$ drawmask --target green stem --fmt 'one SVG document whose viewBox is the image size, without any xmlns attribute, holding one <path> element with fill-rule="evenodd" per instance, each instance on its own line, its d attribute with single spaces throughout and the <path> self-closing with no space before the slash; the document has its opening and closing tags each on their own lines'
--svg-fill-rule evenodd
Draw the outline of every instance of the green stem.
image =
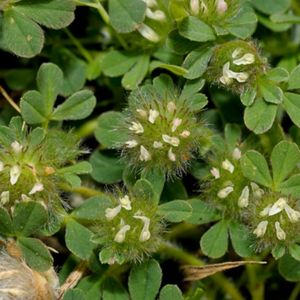
<svg viewBox="0 0 300 300">
<path fill-rule="evenodd" d="M 260 270 L 262 269 L 258 266 L 249 264 L 250 265 L 245 265 L 249 280 L 249 291 L 253 300 L 263 300 L 264 298 L 264 281 L 262 280 L 257 281 L 257 272 L 258 268 Z"/>
<path fill-rule="evenodd" d="M 298 282 L 295 286 L 291 293 L 289 298 L 287 299 L 290 300 L 295 300 L 299 299 L 298 296 L 300 292 L 300 282 Z"/>
<path fill-rule="evenodd" d="M 81 128 L 80 126 L 76 132 L 76 133 L 79 138 L 86 138 L 92 135 L 97 127 L 98 122 L 97 119 L 99 118 L 95 118 L 95 119 L 90 120 L 82 125 Z"/>
<path fill-rule="evenodd" d="M 92 62 L 93 60 L 93 58 L 88 51 L 84 48 L 80 42 L 68 29 L 64 29 L 65 32 L 73 43 L 77 48 L 80 53 L 84 58 L 87 62 Z"/>
<path fill-rule="evenodd" d="M 201 266 L 205 265 L 205 263 L 198 258 L 191 254 L 178 247 L 166 242 L 163 242 L 159 250 L 160 253 L 168 255 L 190 265 Z M 244 298 L 232 282 L 229 281 L 223 274 L 219 273 L 212 276 L 211 277 L 212 280 L 223 289 L 224 292 L 230 295 L 233 300 L 244 300 Z"/>
<path fill-rule="evenodd" d="M 101 191 L 86 187 L 71 188 L 69 185 L 65 184 L 61 184 L 60 187 L 63 190 L 67 192 L 76 193 L 77 193 L 85 197 L 102 196 L 106 194 Z"/>
</svg>

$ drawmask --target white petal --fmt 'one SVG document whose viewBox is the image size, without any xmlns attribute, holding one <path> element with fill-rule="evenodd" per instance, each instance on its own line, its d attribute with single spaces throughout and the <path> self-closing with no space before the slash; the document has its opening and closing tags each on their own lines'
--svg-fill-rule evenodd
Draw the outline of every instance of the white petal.
<svg viewBox="0 0 300 300">
<path fill-rule="evenodd" d="M 270 204 L 264 208 L 260 213 L 259 215 L 262 217 L 268 216 L 269 214 L 270 209 L 272 205 Z"/>
<path fill-rule="evenodd" d="M 129 127 L 129 130 L 133 131 L 138 134 L 141 133 L 145 132 L 144 131 L 144 129 L 142 125 L 140 124 L 142 123 L 136 122 L 131 122 L 132 126 Z"/>
<path fill-rule="evenodd" d="M 185 130 L 180 134 L 181 137 L 186 138 L 190 136 L 190 132 L 191 131 Z"/>
<path fill-rule="evenodd" d="M 160 41 L 160 37 L 159 36 L 153 29 L 146 25 L 142 23 L 142 25 L 141 23 L 137 29 L 142 36 L 150 41 L 155 43 Z"/>
<path fill-rule="evenodd" d="M 246 53 L 245 55 L 238 59 L 236 59 L 232 62 L 236 65 L 246 65 L 253 64 L 255 61 L 255 57 L 254 55 L 250 53 Z"/>
<path fill-rule="evenodd" d="M 291 208 L 287 203 L 284 207 L 286 213 L 288 217 L 292 223 L 298 222 L 300 219 L 300 212 Z"/>
<path fill-rule="evenodd" d="M 162 137 L 163 141 L 175 147 L 179 147 L 178 146 L 180 142 L 180 140 L 176 137 L 170 137 L 169 135 L 163 134 Z"/>
<path fill-rule="evenodd" d="M 151 160 L 151 155 L 147 149 L 142 145 L 140 147 L 140 154 L 139 159 L 142 161 L 147 161 Z"/>
<path fill-rule="evenodd" d="M 235 168 L 234 169 L 234 165 L 227 159 L 226 160 L 222 162 L 222 168 L 225 170 L 230 171 L 228 172 L 233 173 Z"/>
<path fill-rule="evenodd" d="M 241 158 L 241 153 L 240 149 L 236 147 L 233 151 L 232 155 L 233 159 L 238 160 Z"/>
<path fill-rule="evenodd" d="M 182 122 L 182 119 L 179 118 L 175 118 L 173 121 L 172 126 L 172 132 L 175 132 L 179 125 L 180 126 Z"/>
<path fill-rule="evenodd" d="M 114 241 L 118 243 L 123 243 L 126 237 L 126 232 L 130 230 L 130 225 L 124 225 L 117 233 L 115 236 Z"/>
<path fill-rule="evenodd" d="M 17 154 L 21 153 L 21 152 L 23 148 L 23 147 L 19 142 L 15 141 L 11 144 L 11 146 L 12 148 L 15 153 Z"/>
<path fill-rule="evenodd" d="M 261 221 L 253 232 L 257 237 L 261 237 L 265 235 L 263 234 L 265 234 L 267 229 L 268 221 Z"/>
<path fill-rule="evenodd" d="M 147 7 L 152 7 L 157 6 L 157 4 L 156 0 L 142 0 L 146 3 Z"/>
<path fill-rule="evenodd" d="M 148 217 L 135 215 L 134 218 L 142 220 L 143 224 L 144 223 L 141 234 L 140 235 L 139 240 L 142 242 L 144 242 L 150 239 L 151 235 L 150 230 L 149 232 L 150 223 L 150 219 Z"/>
<path fill-rule="evenodd" d="M 153 124 L 155 123 L 155 121 L 159 115 L 159 112 L 156 110 L 154 110 L 150 109 L 149 114 L 148 121 Z"/>
<path fill-rule="evenodd" d="M 133 148 L 137 146 L 138 144 L 139 143 L 135 140 L 128 140 L 130 141 L 126 141 L 125 144 L 127 148 Z"/>
<path fill-rule="evenodd" d="M 1 193 L 0 197 L 0 201 L 1 205 L 4 205 L 8 203 L 10 198 L 10 193 L 9 191 L 5 191 Z"/>
<path fill-rule="evenodd" d="M 136 111 L 141 117 L 146 118 L 147 116 L 147 112 L 145 110 L 141 109 L 136 109 Z"/>
<path fill-rule="evenodd" d="M 149 8 L 147 8 L 146 11 L 146 16 L 150 19 L 152 19 L 158 21 L 162 21 L 166 20 L 166 16 L 164 12 L 160 10 L 153 11 Z"/>
<path fill-rule="evenodd" d="M 18 165 L 14 165 L 16 166 L 11 167 L 10 172 L 10 181 L 11 185 L 15 185 L 16 184 L 18 180 L 20 175 L 21 175 L 21 170 L 19 166 Z"/>
<path fill-rule="evenodd" d="M 155 148 L 162 148 L 163 146 L 164 145 L 160 142 L 156 141 L 154 141 L 153 146 Z"/>
<path fill-rule="evenodd" d="M 105 215 L 106 219 L 110 221 L 111 220 L 117 216 L 120 212 L 122 207 L 121 205 L 116 206 L 118 207 L 112 208 L 107 208 L 105 211 Z"/>
<path fill-rule="evenodd" d="M 131 210 L 132 209 L 131 204 L 131 202 L 128 196 L 128 195 L 123 196 L 125 197 L 119 198 L 120 203 L 123 208 L 127 210 Z"/>
<path fill-rule="evenodd" d="M 227 186 L 229 187 L 226 187 L 220 190 L 217 195 L 219 198 L 224 199 L 232 192 L 234 191 L 234 188 L 231 186 Z"/>
<path fill-rule="evenodd" d="M 176 160 L 176 156 L 173 152 L 171 147 L 168 151 L 168 157 L 171 161 L 175 162 Z"/>
<path fill-rule="evenodd" d="M 279 198 L 272 206 L 269 211 L 269 216 L 272 216 L 277 214 L 281 212 L 285 207 L 287 203 L 287 199 L 285 198 Z"/>
<path fill-rule="evenodd" d="M 210 172 L 215 179 L 219 179 L 220 177 L 220 172 L 218 168 L 213 167 L 210 171 Z"/>
<path fill-rule="evenodd" d="M 0 172 L 4 170 L 4 164 L 1 160 L 0 163 Z"/>
<path fill-rule="evenodd" d="M 249 204 L 249 187 L 247 186 L 245 186 L 238 200 L 238 206 L 242 208 L 244 208 L 248 206 Z"/>
<path fill-rule="evenodd" d="M 228 7 L 227 3 L 223 0 L 217 0 L 216 4 L 217 6 L 216 8 L 218 13 L 222 14 L 226 12 L 228 8 Z"/>
<path fill-rule="evenodd" d="M 285 240 L 286 238 L 286 234 L 282 228 L 281 227 L 279 222 L 277 221 L 276 220 L 275 225 L 276 235 L 278 240 Z"/>
<path fill-rule="evenodd" d="M 259 187 L 256 183 L 252 182 L 250 184 L 255 197 L 260 198 L 263 196 L 264 192 L 264 190 Z"/>
<path fill-rule="evenodd" d="M 192 15 L 197 15 L 200 11 L 199 0 L 190 0 L 190 8 Z"/>
<path fill-rule="evenodd" d="M 33 187 L 29 193 L 29 195 L 35 194 L 37 192 L 43 191 L 44 189 L 44 188 L 43 184 L 39 182 L 40 183 L 36 183 Z"/>
<path fill-rule="evenodd" d="M 174 102 L 173 101 L 169 101 L 171 102 L 168 102 L 167 106 L 167 110 L 171 113 L 172 113 L 176 110 L 176 106 Z"/>
</svg>

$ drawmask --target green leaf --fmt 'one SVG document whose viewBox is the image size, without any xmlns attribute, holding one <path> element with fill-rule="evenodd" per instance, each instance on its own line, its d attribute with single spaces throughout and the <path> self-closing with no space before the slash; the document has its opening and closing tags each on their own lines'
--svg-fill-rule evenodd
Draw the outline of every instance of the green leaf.
<svg viewBox="0 0 300 300">
<path fill-rule="evenodd" d="M 198 112 L 202 110 L 208 103 L 208 100 L 206 95 L 199 93 L 197 94 L 196 94 L 187 99 L 188 100 L 188 104 L 191 111 Z"/>
<path fill-rule="evenodd" d="M 182 300 L 184 299 L 181 291 L 178 287 L 179 286 L 175 285 L 168 284 L 163 287 L 160 292 L 159 300 Z"/>
<path fill-rule="evenodd" d="M 75 3 L 70 0 L 63 0 L 65 1 L 57 0 L 44 1 L 42 0 L 23 0 L 14 6 L 14 10 L 22 14 L 40 24 L 45 26 L 49 28 L 58 29 L 68 26 L 72 22 L 74 18 Z"/>
<path fill-rule="evenodd" d="M 283 12 L 289 8 L 291 3 L 291 0 L 277 0 L 279 1 L 267 0 L 262 1 L 260 0 L 252 0 L 251 2 L 254 7 L 258 10 L 266 14 L 271 15 L 276 13 Z"/>
<path fill-rule="evenodd" d="M 176 65 L 164 63 L 160 61 L 151 61 L 150 66 L 150 72 L 151 72 L 156 69 L 159 68 L 167 70 L 179 76 L 183 76 L 183 75 L 187 74 L 188 71 L 184 68 Z"/>
<path fill-rule="evenodd" d="M 81 290 L 77 288 L 73 289 L 68 289 L 65 294 L 63 298 L 63 300 L 87 300 L 85 293 Z"/>
<path fill-rule="evenodd" d="M 191 205 L 192 209 L 192 214 L 185 220 L 187 223 L 200 225 L 208 223 L 219 220 L 221 216 L 216 209 L 205 202 L 200 200 L 201 199 L 191 199 L 187 202 Z"/>
<path fill-rule="evenodd" d="M 129 296 L 127 292 L 124 288 L 116 279 L 112 278 L 108 278 L 104 283 L 103 288 L 102 299 L 105 300 L 129 300 Z"/>
<path fill-rule="evenodd" d="M 188 80 L 185 84 L 182 90 L 180 95 L 180 99 L 185 99 L 189 98 L 194 95 L 198 93 L 204 86 L 205 82 L 205 80 L 201 78 L 202 79 L 197 78 L 199 79 L 192 80 Z"/>
<path fill-rule="evenodd" d="M 256 98 L 257 94 L 256 88 L 254 87 L 250 87 L 242 93 L 240 97 L 243 104 L 243 105 L 247 106 L 251 106 L 254 102 Z"/>
<path fill-rule="evenodd" d="M 262 95 L 262 96 L 266 102 L 277 104 L 281 103 L 283 99 L 283 93 L 281 89 L 281 88 L 274 84 L 274 82 L 263 80 L 259 82 L 259 88 Z"/>
<path fill-rule="evenodd" d="M 95 137 L 104 147 L 111 148 L 115 147 L 116 145 L 124 143 L 128 138 L 127 133 L 121 130 L 125 125 L 125 117 L 122 113 L 110 111 L 111 112 L 106 112 L 102 114 L 98 119 L 98 125 L 95 131 Z"/>
<path fill-rule="evenodd" d="M 233 151 L 234 149 L 240 141 L 241 137 L 241 129 L 238 125 L 229 123 L 227 124 L 226 124 L 224 132 L 225 138 L 226 143 L 230 151 Z"/>
<path fill-rule="evenodd" d="M 57 174 L 63 175 L 64 174 L 86 174 L 91 172 L 92 170 L 91 164 L 90 163 L 86 161 L 81 161 L 83 162 L 74 163 L 76 164 L 72 165 L 56 170 Z"/>
<path fill-rule="evenodd" d="M 293 171 L 300 160 L 300 152 L 298 146 L 294 143 L 286 141 L 282 141 L 276 145 L 273 149 L 271 156 L 271 161 L 273 173 L 273 179 L 275 184 L 279 184 Z"/>
<path fill-rule="evenodd" d="M 273 68 L 267 71 L 266 76 L 268 79 L 277 82 L 285 82 L 289 81 L 289 76 L 290 78 L 289 72 L 285 69 L 281 67 L 275 67 L 277 68 Z"/>
<path fill-rule="evenodd" d="M 235 222 L 231 222 L 229 226 L 229 230 L 233 248 L 238 255 L 242 257 L 251 257 L 255 253 L 253 245 L 255 241 L 251 239 L 251 235 L 248 228 L 243 224 Z"/>
<path fill-rule="evenodd" d="M 300 174 L 297 174 L 292 176 L 285 181 L 280 184 L 278 188 L 281 192 L 282 193 L 287 195 L 291 195 L 295 197 L 299 197 L 300 195 Z"/>
<path fill-rule="evenodd" d="M 161 283 L 162 276 L 162 272 L 160 267 L 157 261 L 152 259 L 134 266 L 131 270 L 129 277 L 129 284 L 128 282 L 130 294 L 132 300 L 154 300 L 159 290 Z"/>
<path fill-rule="evenodd" d="M 190 52 L 186 57 L 183 63 L 183 67 L 188 70 L 188 72 L 184 77 L 188 79 L 195 79 L 201 77 L 205 72 L 212 55 L 213 51 L 214 50 L 210 47 L 202 47 Z"/>
<path fill-rule="evenodd" d="M 228 246 L 228 225 L 225 221 L 220 221 L 214 225 L 207 231 L 204 234 L 201 238 L 200 242 L 201 248 L 204 254 L 212 258 L 217 258 L 221 257 L 226 253 Z"/>
<path fill-rule="evenodd" d="M 93 170 L 91 174 L 92 178 L 98 182 L 108 184 L 116 183 L 122 180 L 122 176 L 125 165 L 120 159 L 119 157 L 115 157 L 110 155 L 105 152 L 103 152 L 95 151 L 90 157 L 90 162 L 93 168 Z"/>
<path fill-rule="evenodd" d="M 241 163 L 243 174 L 250 180 L 254 181 L 267 187 L 270 187 L 272 184 L 272 180 L 268 165 L 266 160 L 263 155 L 258 152 L 254 150 L 249 150 L 251 151 L 248 151 L 242 156 Z"/>
<path fill-rule="evenodd" d="M 33 129 L 30 133 L 28 137 L 29 143 L 29 147 L 34 148 L 38 146 L 44 139 L 46 134 L 46 131 L 42 128 L 38 127 L 34 129 Z"/>
<path fill-rule="evenodd" d="M 19 247 L 26 262 L 30 267 L 40 272 L 44 272 L 48 270 L 52 265 L 53 261 L 53 259 L 49 252 L 47 248 L 40 240 L 32 238 L 20 237 L 19 237 L 17 241 L 18 247 Z"/>
<path fill-rule="evenodd" d="M 103 299 L 101 298 L 102 290 L 102 286 L 103 278 L 100 276 L 94 273 L 91 274 L 93 275 L 86 276 L 82 279 L 80 281 L 77 286 L 78 289 L 82 290 L 87 298 L 88 299 L 96 299 L 94 300 Z M 92 266 L 93 262 L 91 259 L 89 262 L 89 266 L 92 270 L 90 271 L 95 272 L 93 268 L 95 266 Z M 98 259 L 95 255 L 95 259 L 97 259 L 98 261 Z M 94 264 L 99 264 L 98 262 Z"/>
<path fill-rule="evenodd" d="M 109 15 L 112 26 L 119 32 L 124 33 L 132 32 L 136 29 L 138 25 L 142 23 L 145 17 L 146 6 L 147 7 L 145 2 L 138 0 L 109 0 Z"/>
<path fill-rule="evenodd" d="M 125 89 L 130 90 L 132 90 L 138 87 L 138 85 L 142 82 L 148 71 L 149 67 L 149 62 L 150 58 L 149 55 L 143 55 L 139 57 L 135 65 L 126 73 L 122 79 L 122 85 Z"/>
<path fill-rule="evenodd" d="M 44 35 L 42 29 L 35 22 L 18 12 L 13 9 L 5 11 L 2 24 L 2 42 L 7 49 L 17 55 L 26 58 L 30 58 L 40 53 L 43 47 L 44 41 Z"/>
<path fill-rule="evenodd" d="M 28 236 L 38 231 L 47 221 L 48 217 L 46 209 L 40 204 L 36 202 L 30 201 L 26 202 L 22 201 L 24 202 L 17 203 L 14 210 L 13 215 L 13 220 L 14 228 L 17 234 L 24 236 Z"/>
<path fill-rule="evenodd" d="M 175 31 L 170 32 L 167 39 L 166 44 L 169 49 L 173 52 L 180 55 L 186 54 L 190 52 L 195 48 L 198 46 L 197 42 L 193 42 L 187 39 L 186 39 L 179 34 L 177 30 L 173 30 Z"/>
<path fill-rule="evenodd" d="M 77 120 L 84 119 L 90 115 L 95 107 L 96 103 L 96 99 L 92 91 L 86 90 L 81 91 L 77 92 L 71 96 L 64 102 L 55 109 L 52 115 L 51 119 L 59 121 L 64 120 Z"/>
<path fill-rule="evenodd" d="M 94 245 L 91 240 L 93 235 L 93 233 L 85 227 L 74 220 L 72 219 L 68 219 L 67 222 L 66 227 L 65 240 L 67 248 L 75 255 L 84 260 L 85 260 L 89 259 L 92 254 L 94 246 Z"/>
<path fill-rule="evenodd" d="M 282 257 L 283 257 L 284 253 L 285 255 L 286 250 L 285 246 L 280 244 L 273 247 L 271 252 L 273 257 L 274 257 L 276 261 L 277 260 Z"/>
<path fill-rule="evenodd" d="M 192 212 L 192 207 L 187 201 L 181 200 L 175 200 L 159 205 L 157 213 L 163 217 L 166 220 L 170 222 L 174 222 L 175 223 L 183 221 L 190 217 Z"/>
<path fill-rule="evenodd" d="M 300 95 L 293 93 L 288 93 L 288 92 L 284 94 L 284 100 L 283 105 L 287 113 L 293 122 L 293 123 L 299 127 L 300 127 Z"/>
<path fill-rule="evenodd" d="M 296 282 L 300 281 L 300 262 L 289 255 L 284 255 L 279 261 L 278 266 L 279 272 L 287 281 L 291 281 Z"/>
<path fill-rule="evenodd" d="M 296 89 L 300 89 L 300 79 L 299 81 L 300 75 L 300 65 L 299 65 L 293 69 L 290 75 L 290 77 L 288 83 L 288 89 L 291 90 Z"/>
<path fill-rule="evenodd" d="M 244 39 L 245 39 L 251 36 L 254 32 L 256 28 L 257 20 L 256 14 L 254 13 L 252 9 L 246 8 L 242 8 L 234 19 L 232 19 L 230 23 L 228 25 L 224 26 L 231 34 L 239 38 Z"/>
<path fill-rule="evenodd" d="M 14 229 L 12 221 L 10 216 L 6 209 L 0 207 L 0 234 L 3 235 L 10 235 L 13 233 Z"/>
<path fill-rule="evenodd" d="M 40 92 L 36 91 L 27 91 L 22 97 L 20 103 L 20 107 L 22 116 L 25 122 L 31 125 L 32 124 L 38 124 L 46 122 L 48 118 L 46 110 L 43 104 L 43 97 Z"/>
<path fill-rule="evenodd" d="M 155 194 L 157 204 L 159 202 L 160 196 L 163 190 L 165 182 L 165 175 L 161 170 L 157 169 L 152 169 L 150 170 L 144 169 L 141 174 L 141 179 L 145 179 L 146 180 L 150 183 Z"/>
<path fill-rule="evenodd" d="M 196 17 L 192 16 L 190 16 L 183 19 L 179 26 L 179 33 L 184 37 L 192 41 L 203 42 L 215 40 L 215 35 L 213 29 L 208 25 Z"/>
<path fill-rule="evenodd" d="M 256 100 L 252 106 L 246 107 L 244 115 L 244 120 L 246 127 L 254 132 L 254 133 L 259 134 L 263 133 L 269 130 L 272 126 L 274 122 L 276 116 L 277 110 L 277 106 L 273 104 L 269 104 L 264 101 L 265 100 L 260 99 L 256 99 Z"/>
<path fill-rule="evenodd" d="M 132 191 L 136 198 L 140 199 L 144 199 L 149 201 L 153 201 L 156 205 L 158 200 L 155 196 L 155 194 L 153 188 L 151 184 L 148 180 L 144 179 L 139 179 L 135 184 Z"/>
<path fill-rule="evenodd" d="M 296 244 L 291 244 L 289 247 L 289 252 L 292 257 L 298 261 L 300 261 L 300 245 Z"/>
<path fill-rule="evenodd" d="M 63 74 L 60 68 L 56 65 L 52 63 L 43 63 L 39 69 L 37 75 L 37 86 L 39 91 L 43 97 L 43 104 L 39 104 L 44 107 L 45 113 L 47 116 L 51 114 L 53 109 L 54 104 L 56 100 L 56 98 L 60 92 L 63 80 Z"/>
</svg>

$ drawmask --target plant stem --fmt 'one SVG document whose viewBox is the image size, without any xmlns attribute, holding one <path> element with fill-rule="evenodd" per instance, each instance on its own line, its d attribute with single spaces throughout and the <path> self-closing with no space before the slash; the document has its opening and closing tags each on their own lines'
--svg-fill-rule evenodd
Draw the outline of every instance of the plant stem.
<svg viewBox="0 0 300 300">
<path fill-rule="evenodd" d="M 260 266 L 254 265 L 245 265 L 246 269 L 249 280 L 249 287 L 248 289 L 251 295 L 252 299 L 253 300 L 263 300 L 264 298 L 264 282 L 263 280 L 257 281 L 257 271 L 259 267 Z"/>
<path fill-rule="evenodd" d="M 76 193 L 77 193 L 85 197 L 101 196 L 105 194 L 101 191 L 94 189 L 86 187 L 71 188 L 69 185 L 65 184 L 61 184 L 60 187 L 63 190 L 67 192 Z"/>
<path fill-rule="evenodd" d="M 298 282 L 295 286 L 291 293 L 289 298 L 287 299 L 290 300 L 295 300 L 299 299 L 298 296 L 300 292 L 300 282 Z"/>
<path fill-rule="evenodd" d="M 93 135 L 94 132 L 97 127 L 98 121 L 98 116 L 97 118 L 90 120 L 82 125 L 81 128 L 80 126 L 76 132 L 76 133 L 79 138 L 85 138 L 90 136 Z"/>
<path fill-rule="evenodd" d="M 0 92 L 3 96 L 15 110 L 19 113 L 21 113 L 21 111 L 19 107 L 14 101 L 8 94 L 4 88 L 0 85 Z"/>
<path fill-rule="evenodd" d="M 163 242 L 159 250 L 160 253 L 168 255 L 181 261 L 187 264 L 198 266 L 202 266 L 206 264 L 198 258 L 191 254 L 176 246 L 166 242 Z M 212 280 L 223 289 L 224 292 L 230 295 L 233 300 L 244 300 L 244 298 L 238 290 L 231 281 L 228 280 L 223 274 L 219 273 L 212 276 L 211 277 Z"/>
</svg>

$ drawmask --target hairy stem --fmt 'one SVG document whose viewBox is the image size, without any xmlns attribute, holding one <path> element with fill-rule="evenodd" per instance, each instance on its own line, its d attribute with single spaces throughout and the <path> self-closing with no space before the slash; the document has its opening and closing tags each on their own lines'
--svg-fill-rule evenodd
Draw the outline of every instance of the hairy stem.
<svg viewBox="0 0 300 300">
<path fill-rule="evenodd" d="M 20 108 L 8 94 L 4 88 L 0 85 L 0 92 L 3 96 L 14 109 L 19 113 L 21 113 L 21 112 Z"/>
</svg>

